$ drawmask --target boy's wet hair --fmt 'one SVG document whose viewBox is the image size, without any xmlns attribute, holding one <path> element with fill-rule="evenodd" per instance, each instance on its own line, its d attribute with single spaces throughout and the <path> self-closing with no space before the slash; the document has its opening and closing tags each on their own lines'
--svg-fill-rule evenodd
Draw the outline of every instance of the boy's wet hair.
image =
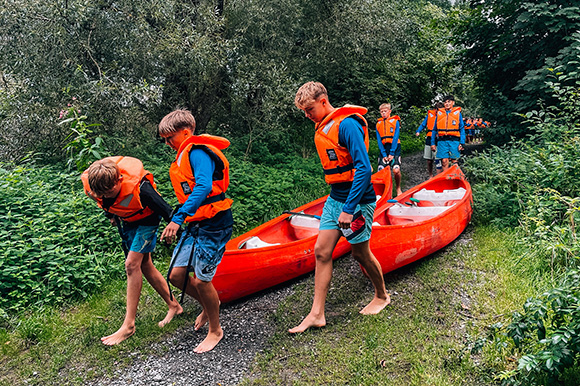
<svg viewBox="0 0 580 386">
<path fill-rule="evenodd" d="M 120 175 L 120 171 L 116 163 L 109 159 L 104 159 L 93 162 L 87 170 L 89 187 L 95 195 L 101 196 L 113 189 L 119 180 Z"/>
<path fill-rule="evenodd" d="M 294 102 L 297 108 L 302 109 L 306 108 L 313 104 L 320 96 L 324 96 L 328 97 L 327 91 L 323 84 L 319 82 L 310 81 L 302 85 L 297 92 Z"/>
<path fill-rule="evenodd" d="M 445 102 L 449 100 L 454 101 L 455 101 L 454 96 L 452 95 L 448 95 L 444 97 L 443 102 Z"/>
<path fill-rule="evenodd" d="M 196 126 L 195 118 L 189 110 L 185 109 L 177 109 L 164 117 L 159 124 L 158 129 L 158 134 L 162 136 L 168 134 L 177 132 L 184 129 L 190 129 L 194 134 Z"/>
<path fill-rule="evenodd" d="M 391 103 L 384 103 L 379 106 L 379 110 L 387 109 L 392 110 L 392 106 Z"/>
</svg>

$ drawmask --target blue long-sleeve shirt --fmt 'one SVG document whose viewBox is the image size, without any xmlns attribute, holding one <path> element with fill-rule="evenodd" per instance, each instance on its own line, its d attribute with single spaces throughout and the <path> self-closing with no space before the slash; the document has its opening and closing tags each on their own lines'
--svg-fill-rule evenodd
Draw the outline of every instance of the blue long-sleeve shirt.
<svg viewBox="0 0 580 386">
<path fill-rule="evenodd" d="M 340 202 L 344 202 L 343 212 L 350 214 L 354 214 L 357 205 L 374 202 L 376 198 L 373 187 L 370 181 L 371 179 L 372 170 L 364 140 L 364 133 L 361 124 L 353 118 L 346 118 L 341 123 L 339 127 L 339 143 L 347 148 L 351 156 L 355 170 L 354 180 L 351 182 L 332 184 L 330 196 L 334 199 Z"/>
<path fill-rule="evenodd" d="M 427 130 L 431 130 L 434 128 L 429 128 L 427 127 L 429 115 L 427 114 L 422 123 L 421 123 L 416 131 L 417 134 L 421 132 L 423 129 L 427 128 Z"/>
<path fill-rule="evenodd" d="M 393 141 L 392 141 L 390 149 L 388 149 L 389 153 L 389 155 L 395 155 L 396 147 L 397 149 L 399 139 L 400 131 L 400 123 L 397 119 L 395 131 L 393 137 Z M 378 143 L 379 150 L 383 158 L 387 157 L 387 149 L 385 149 L 384 145 L 382 142 L 380 134 L 378 130 L 377 130 L 376 134 Z"/>
<path fill-rule="evenodd" d="M 183 223 L 186 217 L 194 215 L 201 204 L 210 193 L 212 189 L 212 178 L 215 167 L 215 163 L 211 157 L 202 149 L 192 149 L 189 155 L 190 162 L 195 179 L 195 185 L 191 193 L 183 205 L 173 217 L 172 221 L 180 225 Z"/>
<path fill-rule="evenodd" d="M 459 117 L 458 115 L 459 122 L 459 126 L 460 136 L 459 141 L 461 145 L 465 144 L 465 131 L 463 119 L 461 112 L 459 112 Z M 431 145 L 435 145 L 437 143 L 435 143 L 437 135 L 437 116 L 435 120 L 435 121 L 431 138 Z M 448 115 L 450 111 L 445 110 L 447 114 Z"/>
</svg>

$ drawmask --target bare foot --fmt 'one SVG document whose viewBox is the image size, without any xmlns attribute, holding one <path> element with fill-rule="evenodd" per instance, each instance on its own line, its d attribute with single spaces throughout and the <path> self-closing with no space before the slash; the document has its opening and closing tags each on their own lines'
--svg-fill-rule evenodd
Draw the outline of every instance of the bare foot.
<svg viewBox="0 0 580 386">
<path fill-rule="evenodd" d="M 214 333 L 213 332 L 209 332 L 205 339 L 194 349 L 194 353 L 202 353 L 207 352 L 213 349 L 219 342 L 223 337 L 223 330 L 220 328 L 218 332 Z"/>
<path fill-rule="evenodd" d="M 205 325 L 208 321 L 208 317 L 203 310 L 197 317 L 194 324 L 194 330 L 197 331 Z"/>
<path fill-rule="evenodd" d="M 120 343 L 128 338 L 135 333 L 135 327 L 128 327 L 122 326 L 118 331 L 111 335 L 101 338 L 102 343 L 109 346 L 115 345 Z"/>
<path fill-rule="evenodd" d="M 397 196 L 398 196 L 402 194 L 402 190 L 401 189 L 397 189 Z"/>
<path fill-rule="evenodd" d="M 159 327 L 163 327 L 171 321 L 175 315 L 179 315 L 183 312 L 183 308 L 181 306 L 178 302 L 176 302 L 176 306 L 170 306 L 168 312 L 163 320 L 158 323 Z"/>
<path fill-rule="evenodd" d="M 311 327 L 325 327 L 326 323 L 324 315 L 321 317 L 317 317 L 310 314 L 309 313 L 299 325 L 293 328 L 288 330 L 289 333 L 300 333 L 305 331 Z"/>
<path fill-rule="evenodd" d="M 377 314 L 389 304 L 390 304 L 390 297 L 388 293 L 386 299 L 381 299 L 377 297 L 373 298 L 373 300 L 359 312 L 362 314 L 365 315 L 372 315 Z"/>
<path fill-rule="evenodd" d="M 204 313 L 206 312 L 202 310 L 202 311 L 198 316 L 195 321 L 194 326 L 194 330 L 197 331 L 204 326 L 208 321 L 208 316 Z M 221 305 L 221 301 L 220 300 L 219 305 Z"/>
</svg>

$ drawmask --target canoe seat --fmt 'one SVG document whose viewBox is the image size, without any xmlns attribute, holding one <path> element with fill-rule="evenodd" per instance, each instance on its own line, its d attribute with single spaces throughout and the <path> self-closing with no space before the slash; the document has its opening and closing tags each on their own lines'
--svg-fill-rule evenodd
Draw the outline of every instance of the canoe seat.
<svg viewBox="0 0 580 386">
<path fill-rule="evenodd" d="M 319 229 L 320 221 L 319 219 L 303 216 L 295 216 L 290 217 L 290 224 L 296 238 L 298 240 L 304 239 L 319 234 Z"/>
<path fill-rule="evenodd" d="M 437 192 L 434 190 L 428 190 L 424 188 L 417 192 L 413 194 L 413 198 L 417 199 L 421 201 L 426 201 L 430 202 L 435 206 L 447 206 L 452 205 L 456 202 L 464 197 L 466 193 L 466 189 L 461 187 L 460 188 L 443 190 L 442 192 Z"/>
<path fill-rule="evenodd" d="M 281 243 L 269 243 L 265 242 L 258 237 L 257 236 L 253 236 L 245 242 L 242 248 L 245 249 L 251 249 L 267 247 L 268 246 L 278 245 Z"/>
<path fill-rule="evenodd" d="M 437 216 L 450 208 L 450 206 L 434 206 L 430 207 L 408 206 L 402 206 L 396 205 L 388 209 L 387 214 L 390 225 L 400 225 L 408 223 L 424 221 Z"/>
</svg>

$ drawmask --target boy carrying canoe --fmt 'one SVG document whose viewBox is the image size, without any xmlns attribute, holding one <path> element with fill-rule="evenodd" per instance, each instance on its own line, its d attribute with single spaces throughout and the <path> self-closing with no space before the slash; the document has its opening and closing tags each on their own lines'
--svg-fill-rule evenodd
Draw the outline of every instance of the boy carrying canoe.
<svg viewBox="0 0 580 386">
<path fill-rule="evenodd" d="M 460 151 L 463 150 L 466 139 L 463 118 L 461 112 L 461 107 L 454 107 L 455 101 L 453 95 L 448 95 L 443 99 L 444 108 L 438 109 L 431 138 L 431 150 L 436 152 L 436 159 L 441 159 L 443 172 L 449 168 L 449 162 L 456 163 L 460 157 Z"/>
<path fill-rule="evenodd" d="M 400 119 L 398 115 L 391 116 L 392 106 L 390 103 L 384 103 L 379 106 L 381 116 L 376 124 L 376 132 L 378 145 L 381 156 L 377 169 L 382 170 L 386 165 L 391 165 L 395 180 L 396 194 L 398 195 L 402 194 L 401 185 L 401 154 L 400 131 Z"/>
<path fill-rule="evenodd" d="M 106 345 L 116 345 L 134 334 L 136 314 L 142 287 L 142 274 L 169 306 L 167 316 L 157 324 L 162 327 L 171 321 L 174 315 L 182 313 L 182 307 L 171 295 L 165 279 L 153 264 L 151 256 L 156 244 L 157 231 L 161 216 L 168 222 L 172 209 L 157 192 L 152 174 L 144 169 L 141 161 L 134 157 L 110 157 L 94 162 L 81 176 L 85 192 L 91 198 L 104 210 L 112 225 L 117 225 L 122 238 L 122 244 L 126 255 L 125 266 L 127 277 L 127 304 L 125 318 L 121 327 L 113 334 L 100 339 Z"/>
<path fill-rule="evenodd" d="M 209 321 L 209 330 L 205 339 L 193 350 L 198 354 L 212 350 L 224 336 L 219 319 L 219 300 L 217 292 L 212 283 L 213 277 L 225 251 L 225 246 L 232 234 L 233 219 L 231 211 L 232 200 L 224 197 L 229 184 L 229 162 L 221 151 L 229 146 L 229 141 L 224 138 L 204 134 L 195 136 L 196 121 L 190 111 L 180 109 L 167 114 L 159 124 L 158 133 L 172 149 L 177 151 L 176 159 L 170 167 L 170 177 L 176 195 L 182 206 L 174 215 L 161 236 L 161 240 L 166 239 L 173 242 L 182 224 L 187 224 L 173 253 L 169 277 L 172 284 L 181 289 L 201 303 L 203 310 L 196 320 L 193 329 L 198 330 Z M 194 272 L 194 277 L 190 276 L 188 272 Z"/>
<path fill-rule="evenodd" d="M 326 325 L 324 307 L 332 276 L 332 253 L 338 241 L 344 232 L 352 247 L 352 256 L 366 271 L 375 289 L 374 299 L 359 312 L 363 314 L 377 314 L 391 302 L 386 290 L 380 265 L 372 253 L 369 246 L 376 197 L 371 182 L 371 168 L 368 152 L 369 137 L 367 124 L 362 115 L 367 112 L 367 108 L 349 105 L 335 109 L 329 102 L 327 91 L 320 82 L 306 82 L 298 91 L 295 98 L 295 105 L 305 112 L 306 117 L 315 123 L 315 144 L 324 169 L 326 182 L 331 185 L 331 193 L 324 206 L 321 218 L 319 232 L 315 247 L 316 264 L 314 298 L 311 310 L 299 325 L 289 330 L 290 333 L 300 333 L 311 327 L 321 327 Z"/>
</svg>

